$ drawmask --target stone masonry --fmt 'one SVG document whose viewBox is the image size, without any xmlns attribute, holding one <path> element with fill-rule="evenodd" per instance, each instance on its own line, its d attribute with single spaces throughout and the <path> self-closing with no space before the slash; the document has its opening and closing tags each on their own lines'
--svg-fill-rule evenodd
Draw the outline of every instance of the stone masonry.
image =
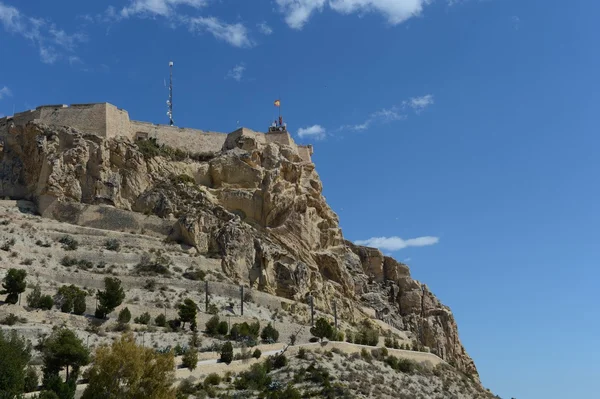
<svg viewBox="0 0 600 399">
<path fill-rule="evenodd" d="M 288 146 L 304 161 L 310 162 L 313 149 L 311 145 L 305 146 L 297 145 L 288 132 L 264 133 L 256 132 L 246 128 L 241 128 L 228 134 L 191 129 L 131 120 L 127 111 L 108 103 L 94 103 L 90 104 L 52 105 L 39 106 L 35 109 L 19 113 L 8 117 L 0 118 L 0 148 L 12 125 L 24 125 L 34 120 L 49 125 L 72 127 L 86 134 L 92 134 L 107 138 L 118 137 L 127 137 L 132 140 L 139 140 L 153 138 L 159 143 L 191 153 L 212 153 L 231 148 L 227 144 L 242 136 L 249 138 L 263 144 L 276 143 Z"/>
</svg>

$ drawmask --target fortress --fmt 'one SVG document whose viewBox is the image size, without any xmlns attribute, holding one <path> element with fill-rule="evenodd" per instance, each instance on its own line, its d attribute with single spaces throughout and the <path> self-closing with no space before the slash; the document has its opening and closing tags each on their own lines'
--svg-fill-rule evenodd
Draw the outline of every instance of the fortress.
<svg viewBox="0 0 600 399">
<path fill-rule="evenodd" d="M 4 142 L 12 126 L 22 126 L 30 122 L 35 121 L 50 125 L 65 126 L 75 128 L 85 134 L 91 134 L 106 138 L 121 137 L 126 137 L 132 140 L 144 140 L 152 138 L 156 139 L 158 144 L 176 148 L 189 153 L 212 153 L 232 148 L 233 144 L 238 137 L 245 136 L 263 144 L 276 143 L 289 146 L 304 162 L 310 162 L 313 149 L 311 145 L 305 146 L 297 145 L 287 131 L 283 131 L 264 133 L 256 132 L 246 128 L 240 128 L 230 133 L 211 132 L 194 129 L 176 127 L 131 120 L 127 111 L 108 103 L 94 103 L 92 104 L 52 105 L 39 106 L 35 109 L 19 113 L 8 117 L 0 118 L 0 145 Z"/>
</svg>

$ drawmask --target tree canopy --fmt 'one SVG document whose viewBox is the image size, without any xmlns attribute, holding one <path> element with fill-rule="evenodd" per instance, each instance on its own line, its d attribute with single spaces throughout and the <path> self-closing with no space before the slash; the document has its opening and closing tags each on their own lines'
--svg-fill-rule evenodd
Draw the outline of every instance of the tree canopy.
<svg viewBox="0 0 600 399">
<path fill-rule="evenodd" d="M 318 337 L 321 342 L 323 338 L 332 339 L 334 332 L 334 330 L 330 323 L 323 317 L 317 319 L 315 326 L 310 329 L 311 334 L 316 337 Z"/>
<path fill-rule="evenodd" d="M 99 305 L 96 313 L 96 317 L 101 318 L 105 318 L 107 314 L 111 313 L 116 307 L 120 305 L 125 298 L 125 292 L 121 285 L 121 281 L 117 278 L 106 277 L 104 281 L 105 283 L 105 290 L 98 292 Z"/>
<path fill-rule="evenodd" d="M 185 326 L 186 321 L 191 323 L 195 321 L 197 312 L 197 307 L 196 303 L 192 300 L 188 298 L 186 298 L 183 303 L 179 305 L 179 311 L 178 309 L 179 317 L 180 321 L 182 322 L 182 326 Z"/>
<path fill-rule="evenodd" d="M 6 275 L 3 280 L 3 289 L 2 294 L 8 294 L 6 300 L 7 303 L 15 304 L 17 303 L 19 294 L 25 291 L 27 285 L 26 280 L 27 272 L 24 270 L 11 268 Z"/>
<path fill-rule="evenodd" d="M 172 386 L 175 380 L 175 365 L 173 353 L 160 354 L 150 348 L 144 348 L 136 344 L 133 334 L 129 333 L 124 335 L 110 346 L 102 346 L 97 349 L 93 366 L 85 373 L 88 378 L 88 385 L 81 399 L 100 399 L 111 398 L 134 399 L 140 398 L 149 399 L 176 399 L 176 390 Z"/>
<path fill-rule="evenodd" d="M 31 357 L 31 344 L 23 338 L 19 337 L 14 330 L 9 334 L 5 334 L 0 329 L 0 398 L 5 392 L 9 398 L 14 397 L 24 392 L 24 388 L 26 372 L 25 369 Z"/>
</svg>

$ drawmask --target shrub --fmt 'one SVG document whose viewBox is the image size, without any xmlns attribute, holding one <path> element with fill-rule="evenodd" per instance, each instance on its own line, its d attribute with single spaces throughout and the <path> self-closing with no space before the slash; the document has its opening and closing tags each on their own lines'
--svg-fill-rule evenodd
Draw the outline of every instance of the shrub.
<svg viewBox="0 0 600 399">
<path fill-rule="evenodd" d="M 262 329 L 261 337 L 263 341 L 273 343 L 278 341 L 279 335 L 279 333 L 270 323 Z"/>
<path fill-rule="evenodd" d="M 228 341 L 222 346 L 221 351 L 221 355 L 220 359 L 222 363 L 223 362 L 227 364 L 230 364 L 233 359 L 233 347 L 230 341 Z"/>
<path fill-rule="evenodd" d="M 219 317 L 215 315 L 215 316 L 211 317 L 205 326 L 206 326 L 206 334 L 209 335 L 213 336 L 217 334 L 218 333 L 219 321 Z"/>
<path fill-rule="evenodd" d="M 96 313 L 96 318 L 105 318 L 107 314 L 111 313 L 115 308 L 121 304 L 125 297 L 125 293 L 121 285 L 121 281 L 117 278 L 106 277 L 104 281 L 106 290 L 98 292 L 99 304 Z"/>
<path fill-rule="evenodd" d="M 67 234 L 59 239 L 59 243 L 61 243 L 63 248 L 64 249 L 70 251 L 75 250 L 77 249 L 79 244 L 77 240 Z"/>
<path fill-rule="evenodd" d="M 225 321 L 220 321 L 217 328 L 217 332 L 218 334 L 223 336 L 227 335 L 228 329 L 228 323 Z"/>
<path fill-rule="evenodd" d="M 306 359 L 306 349 L 302 347 L 301 347 L 298 352 L 297 357 L 301 359 Z"/>
<path fill-rule="evenodd" d="M 134 322 L 138 324 L 142 324 L 146 325 L 150 322 L 151 318 L 150 314 L 147 312 L 144 313 L 134 319 Z"/>
<path fill-rule="evenodd" d="M 291 334 L 289 337 L 290 344 L 291 346 L 295 345 L 296 339 L 297 339 L 297 335 L 295 334 Z"/>
<path fill-rule="evenodd" d="M 47 248 L 50 247 L 51 247 L 51 243 L 45 242 L 41 240 L 37 240 L 35 244 L 38 246 Z"/>
<path fill-rule="evenodd" d="M 38 307 L 43 310 L 51 310 L 54 304 L 54 301 L 50 295 L 44 295 L 40 297 L 39 305 Z"/>
<path fill-rule="evenodd" d="M 85 298 L 87 293 L 74 285 L 67 286 L 63 286 L 59 288 L 56 296 L 55 297 L 57 306 L 60 307 L 61 311 L 69 314 L 72 310 L 76 314 L 82 314 L 86 311 L 85 304 Z"/>
<path fill-rule="evenodd" d="M 129 322 L 131 319 L 131 314 L 128 308 L 126 307 L 120 311 L 118 315 L 118 322 L 122 324 L 124 324 L 129 323 Z"/>
<path fill-rule="evenodd" d="M 204 381 L 204 386 L 215 386 L 220 384 L 221 383 L 221 379 L 220 375 L 215 373 L 208 374 Z"/>
<path fill-rule="evenodd" d="M 41 289 L 39 284 L 36 284 L 34 287 L 32 292 L 28 294 L 26 298 L 27 306 L 35 309 L 39 308 L 39 305 L 41 297 Z"/>
<path fill-rule="evenodd" d="M 29 258 L 25 259 L 21 262 L 21 265 L 32 265 L 33 263 L 33 259 Z"/>
<path fill-rule="evenodd" d="M 73 313 L 77 315 L 82 315 L 85 313 L 86 309 L 86 301 L 85 299 L 86 295 L 84 294 L 76 296 L 73 302 Z"/>
<path fill-rule="evenodd" d="M 183 277 L 190 280 L 197 281 L 204 281 L 206 274 L 203 270 L 193 270 L 191 271 L 187 271 L 182 274 Z"/>
<path fill-rule="evenodd" d="M 181 175 L 172 176 L 171 179 L 172 183 L 177 184 L 182 184 L 186 185 L 191 184 L 195 185 L 195 181 L 194 178 L 186 174 L 179 174 Z"/>
<path fill-rule="evenodd" d="M 287 357 L 282 353 L 283 354 L 275 355 L 272 360 L 272 365 L 273 369 L 278 369 L 286 366 L 287 364 Z"/>
<path fill-rule="evenodd" d="M 365 361 L 370 362 L 372 361 L 372 357 L 370 353 L 364 348 L 361 351 L 361 356 Z"/>
<path fill-rule="evenodd" d="M 119 241 L 116 239 L 108 239 L 105 243 L 105 247 L 107 250 L 114 251 L 119 251 L 121 246 Z"/>
<path fill-rule="evenodd" d="M 206 312 L 213 315 L 217 315 L 219 311 L 218 307 L 214 304 L 209 304 L 208 311 Z"/>
<path fill-rule="evenodd" d="M 159 314 L 155 319 L 155 324 L 160 327 L 165 327 L 166 325 L 166 318 L 164 314 Z"/>
<path fill-rule="evenodd" d="M 138 274 L 153 275 L 161 275 L 170 276 L 169 266 L 171 265 L 171 260 L 165 256 L 158 254 L 153 257 L 148 254 L 143 254 L 141 258 L 139 263 L 135 266 L 135 270 Z"/>
<path fill-rule="evenodd" d="M 332 339 L 334 332 L 334 330 L 330 323 L 324 318 L 321 317 L 317 319 L 314 327 L 311 328 L 310 331 L 312 335 L 318 338 L 322 341 L 323 338 Z"/>
<path fill-rule="evenodd" d="M 252 357 L 258 359 L 262 354 L 262 353 L 259 348 L 255 349 L 253 353 L 252 352 Z"/>
<path fill-rule="evenodd" d="M 187 322 L 194 322 L 194 326 L 197 312 L 197 307 L 196 303 L 192 300 L 188 298 L 186 298 L 183 303 L 178 306 L 178 312 L 179 318 L 183 325 Z M 194 329 L 196 328 L 191 328 Z"/>
<path fill-rule="evenodd" d="M 37 390 L 39 383 L 39 379 L 38 374 L 35 368 L 31 366 L 27 366 L 24 382 L 24 388 L 25 392 L 32 392 Z"/>
<path fill-rule="evenodd" d="M 196 349 L 195 348 L 191 348 L 184 352 L 182 360 L 182 363 L 184 367 L 190 369 L 188 370 L 193 370 L 196 368 L 198 361 L 198 353 Z"/>
<path fill-rule="evenodd" d="M 12 239 L 5 241 L 3 245 L 0 248 L 1 249 L 4 251 L 8 251 L 10 250 L 12 246 L 14 246 L 16 242 L 14 238 L 10 238 Z"/>
</svg>

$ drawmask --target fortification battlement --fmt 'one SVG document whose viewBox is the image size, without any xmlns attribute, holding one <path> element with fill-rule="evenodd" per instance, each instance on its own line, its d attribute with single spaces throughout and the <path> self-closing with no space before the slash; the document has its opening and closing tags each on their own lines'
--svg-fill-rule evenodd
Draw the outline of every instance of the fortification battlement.
<svg viewBox="0 0 600 399">
<path fill-rule="evenodd" d="M 218 152 L 224 149 L 231 149 L 241 136 L 248 137 L 260 144 L 276 143 L 289 146 L 305 161 L 310 162 L 313 149 L 311 145 L 305 146 L 297 145 L 288 132 L 275 132 L 263 133 L 244 128 L 240 128 L 230 133 L 224 133 L 177 127 L 140 121 L 131 120 L 127 111 L 119 108 L 109 103 L 91 103 L 89 104 L 71 104 L 45 105 L 7 117 L 0 118 L 0 139 L 7 135 L 11 126 L 16 125 L 22 126 L 35 120 L 48 125 L 65 126 L 72 127 L 86 134 L 92 134 L 107 138 L 120 137 L 126 137 L 132 140 L 156 139 L 158 143 L 189 152 L 200 153 Z"/>
</svg>

